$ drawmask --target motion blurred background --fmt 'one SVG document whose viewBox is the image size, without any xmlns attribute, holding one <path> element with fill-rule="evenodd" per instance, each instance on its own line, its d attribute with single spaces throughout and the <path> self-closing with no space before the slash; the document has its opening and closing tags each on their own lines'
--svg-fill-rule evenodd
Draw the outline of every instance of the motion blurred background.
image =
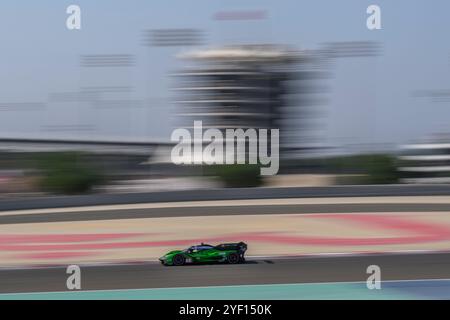
<svg viewBox="0 0 450 320">
<path fill-rule="evenodd" d="M 2 1 L 0 5 L 0 293 L 67 291 L 65 267 L 70 264 L 83 265 L 83 290 L 124 289 L 108 297 L 262 299 L 341 298 L 450 298 L 450 82 L 449 1 L 327 0 L 170 0 L 160 1 L 78 0 Z M 202 121 L 203 129 L 280 129 L 280 169 L 276 176 L 260 176 L 260 165 L 175 165 L 171 159 L 173 129 L 193 127 L 195 121 Z M 242 241 L 248 243 L 247 263 L 233 266 L 164 267 L 156 263 L 164 253 L 202 243 L 215 244 Z M 384 291 L 366 289 L 367 266 L 381 266 Z M 81 30 L 68 30 L 66 8 L 75 3 L 81 8 Z M 381 30 L 368 30 L 368 6 L 377 4 L 381 10 Z M 180 287 L 209 287 L 186 290 Z M 107 297 L 103 291 L 97 297 Z"/>
<path fill-rule="evenodd" d="M 450 44 L 445 39 L 449 24 L 447 17 L 450 6 L 446 1 L 377 1 L 381 8 L 382 30 L 369 30 L 366 25 L 368 1 L 350 0 L 337 2 L 323 1 L 201 1 L 76 1 L 81 8 L 82 30 L 67 30 L 65 22 L 68 16 L 65 12 L 71 1 L 42 1 L 2 2 L 0 13 L 1 60 L 0 91 L 0 194 L 28 195 L 37 193 L 124 192 L 245 186 L 306 186 L 341 184 L 446 183 L 450 179 L 449 109 L 450 95 L 449 82 Z M 203 120 L 205 127 L 228 128 L 279 128 L 281 133 L 281 163 L 279 175 L 263 179 L 252 166 L 233 166 L 205 168 L 201 166 L 175 166 L 170 162 L 171 133 L 174 128 L 193 126 L 193 120 Z"/>
</svg>

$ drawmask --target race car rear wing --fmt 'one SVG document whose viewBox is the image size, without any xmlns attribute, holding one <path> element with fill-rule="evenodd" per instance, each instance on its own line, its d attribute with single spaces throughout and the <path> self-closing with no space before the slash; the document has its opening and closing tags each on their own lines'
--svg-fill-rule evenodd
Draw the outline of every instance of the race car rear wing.
<svg viewBox="0 0 450 320">
<path fill-rule="evenodd" d="M 247 244 L 243 242 L 238 242 L 240 243 L 227 243 L 216 246 L 217 249 L 222 250 L 235 250 L 242 254 L 246 252 L 247 248 Z"/>
</svg>

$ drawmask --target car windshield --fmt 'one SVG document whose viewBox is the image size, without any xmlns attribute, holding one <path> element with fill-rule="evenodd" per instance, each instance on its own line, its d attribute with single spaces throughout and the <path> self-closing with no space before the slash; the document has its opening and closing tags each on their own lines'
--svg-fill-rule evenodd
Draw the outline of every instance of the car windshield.
<svg viewBox="0 0 450 320">
<path fill-rule="evenodd" d="M 198 251 L 207 250 L 213 248 L 213 246 L 209 245 L 201 245 L 197 246 L 193 246 L 188 248 L 182 251 L 185 252 L 194 252 Z"/>
</svg>

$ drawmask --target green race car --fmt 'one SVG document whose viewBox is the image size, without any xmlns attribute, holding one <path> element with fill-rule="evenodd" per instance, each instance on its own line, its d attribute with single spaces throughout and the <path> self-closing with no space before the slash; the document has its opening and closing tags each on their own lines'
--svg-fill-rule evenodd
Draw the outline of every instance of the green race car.
<svg viewBox="0 0 450 320">
<path fill-rule="evenodd" d="M 159 259 L 162 264 L 166 266 L 180 266 L 189 263 L 193 264 L 198 263 L 203 263 L 226 262 L 231 264 L 235 264 L 244 262 L 245 258 L 244 256 L 248 246 L 243 241 L 238 243 L 228 243 L 215 246 L 204 244 L 193 246 L 187 249 L 171 251 Z"/>
</svg>

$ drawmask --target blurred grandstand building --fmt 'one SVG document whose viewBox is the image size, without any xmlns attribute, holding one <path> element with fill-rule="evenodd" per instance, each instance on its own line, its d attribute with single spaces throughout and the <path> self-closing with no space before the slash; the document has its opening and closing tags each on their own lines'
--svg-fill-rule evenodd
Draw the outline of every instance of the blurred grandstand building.
<svg viewBox="0 0 450 320">
<path fill-rule="evenodd" d="M 180 58 L 187 60 L 192 65 L 175 74 L 178 86 L 176 87 L 178 108 L 178 118 L 182 127 L 188 128 L 192 127 L 195 121 L 202 121 L 203 129 L 216 128 L 220 130 L 241 128 L 245 130 L 249 128 L 260 129 L 280 129 L 280 151 L 286 151 L 291 148 L 293 142 L 298 143 L 298 139 L 292 137 L 292 131 L 298 136 L 301 131 L 305 129 L 297 119 L 303 116 L 298 107 L 304 102 L 299 99 L 301 93 L 307 93 L 306 87 L 299 82 L 315 78 L 320 74 L 311 70 L 310 60 L 312 56 L 305 52 L 299 51 L 289 47 L 276 45 L 237 45 L 210 49 L 199 50 L 181 54 Z M 294 118 L 297 120 L 294 128 L 287 123 Z"/>
<path fill-rule="evenodd" d="M 431 183 L 450 183 L 450 136 L 443 136 L 445 137 L 432 138 L 434 139 L 422 143 L 412 144 L 402 146 L 399 158 L 399 170 L 402 176 L 402 182 L 407 183 L 422 183 L 426 184 Z"/>
</svg>

